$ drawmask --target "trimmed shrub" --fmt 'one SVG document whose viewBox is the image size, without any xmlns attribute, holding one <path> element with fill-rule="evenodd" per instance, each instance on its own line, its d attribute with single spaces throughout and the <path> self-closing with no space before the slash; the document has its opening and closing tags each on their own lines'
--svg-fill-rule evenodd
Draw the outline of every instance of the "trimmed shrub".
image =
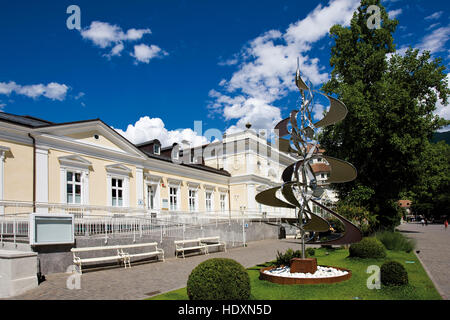
<svg viewBox="0 0 450 320">
<path fill-rule="evenodd" d="M 386 257 L 386 251 L 384 245 L 377 239 L 373 237 L 363 238 L 359 243 L 355 243 L 351 245 L 349 249 L 350 257 L 367 258 L 372 258 L 377 259 Z"/>
<path fill-rule="evenodd" d="M 200 263 L 191 273 L 187 282 L 187 293 L 190 300 L 248 300 L 250 297 L 250 278 L 245 268 L 240 264 L 234 260 L 225 258 L 213 258 Z"/>
<path fill-rule="evenodd" d="M 386 231 L 376 233 L 375 237 L 382 242 L 385 247 L 389 250 L 400 251 L 404 251 L 408 253 L 414 250 L 416 244 L 415 241 L 406 237 L 402 234 L 398 232 Z"/>
<path fill-rule="evenodd" d="M 308 257 L 315 256 L 315 249 L 313 248 L 307 248 L 306 250 L 306 254 Z"/>
<path fill-rule="evenodd" d="M 396 261 L 390 261 L 383 263 L 380 269 L 381 283 L 385 285 L 394 286 L 400 286 L 408 284 L 408 274 L 404 266 L 400 263 Z"/>
</svg>

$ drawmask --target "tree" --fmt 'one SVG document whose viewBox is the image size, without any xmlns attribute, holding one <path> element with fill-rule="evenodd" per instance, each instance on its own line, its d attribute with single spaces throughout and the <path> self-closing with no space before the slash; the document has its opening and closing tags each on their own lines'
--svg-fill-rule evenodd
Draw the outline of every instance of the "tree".
<svg viewBox="0 0 450 320">
<path fill-rule="evenodd" d="M 392 228 L 400 222 L 401 211 L 397 204 L 400 192 L 411 189 L 419 180 L 422 173 L 420 169 L 422 156 L 434 131 L 449 122 L 433 115 L 438 97 L 446 104 L 449 91 L 441 59 L 431 59 L 430 53 L 426 51 L 420 54 L 418 50 L 408 49 L 404 56 L 396 54 L 392 35 L 399 21 L 389 19 L 385 9 L 378 0 L 362 0 L 360 6 L 354 14 L 349 27 L 334 25 L 329 32 L 334 41 L 331 51 L 330 65 L 334 67 L 330 80 L 321 88 L 328 94 L 335 93 L 346 105 L 348 109 L 347 118 L 333 126 L 325 127 L 320 137 L 320 143 L 329 155 L 346 160 L 355 165 L 358 171 L 358 178 L 350 183 L 335 185 L 341 199 L 354 198 L 364 190 L 364 194 L 370 196 L 363 197 L 359 204 L 366 207 L 377 216 L 381 227 Z M 372 29 L 367 26 L 367 20 L 371 14 L 366 11 L 371 4 L 380 7 L 381 19 L 381 29 Z"/>
<path fill-rule="evenodd" d="M 450 146 L 443 141 L 436 143 L 428 143 L 421 159 L 419 169 L 420 177 L 418 183 L 413 186 L 411 190 L 413 203 L 412 209 L 414 213 L 429 218 L 439 218 L 442 216 L 450 216 L 450 153 Z"/>
</svg>

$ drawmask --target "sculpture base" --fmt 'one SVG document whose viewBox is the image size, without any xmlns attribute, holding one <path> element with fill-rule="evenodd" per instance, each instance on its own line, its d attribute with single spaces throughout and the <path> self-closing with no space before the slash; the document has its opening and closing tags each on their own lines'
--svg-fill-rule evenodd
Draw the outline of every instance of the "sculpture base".
<svg viewBox="0 0 450 320">
<path fill-rule="evenodd" d="M 266 273 L 266 271 L 271 271 L 272 269 L 276 269 L 276 267 L 271 266 L 260 269 L 260 275 L 259 279 L 268 281 L 273 283 L 285 285 L 291 285 L 295 284 L 299 285 L 310 284 L 330 284 L 345 281 L 351 278 L 351 271 L 343 268 L 333 267 L 332 268 L 342 271 L 346 271 L 346 274 L 339 275 L 335 276 L 319 277 L 313 278 L 312 277 L 306 278 L 282 276 L 278 274 L 274 274 Z M 320 266 L 323 267 L 330 267 L 328 266 Z"/>
<path fill-rule="evenodd" d="M 315 258 L 292 258 L 290 262 L 290 272 L 293 273 L 309 273 L 314 274 L 317 270 L 317 259 Z"/>
</svg>

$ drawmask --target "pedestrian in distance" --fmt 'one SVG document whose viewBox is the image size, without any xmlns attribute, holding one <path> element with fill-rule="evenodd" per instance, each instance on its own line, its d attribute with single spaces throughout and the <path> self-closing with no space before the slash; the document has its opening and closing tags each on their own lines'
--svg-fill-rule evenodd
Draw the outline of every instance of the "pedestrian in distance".
<svg viewBox="0 0 450 320">
<path fill-rule="evenodd" d="M 447 230 L 448 226 L 448 222 L 447 218 L 444 222 L 445 230 Z"/>
<path fill-rule="evenodd" d="M 422 226 L 424 226 L 425 222 L 425 221 L 422 217 L 421 222 Z"/>
</svg>

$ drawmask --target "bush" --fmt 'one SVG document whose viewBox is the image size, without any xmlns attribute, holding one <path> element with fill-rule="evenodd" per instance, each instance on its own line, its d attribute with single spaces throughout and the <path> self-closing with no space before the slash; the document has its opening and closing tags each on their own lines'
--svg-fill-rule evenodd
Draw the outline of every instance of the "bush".
<svg viewBox="0 0 450 320">
<path fill-rule="evenodd" d="M 313 248 L 307 248 L 306 251 L 306 253 L 308 257 L 313 256 L 315 256 L 315 249 Z"/>
<path fill-rule="evenodd" d="M 374 236 L 382 242 L 385 247 L 389 250 L 410 252 L 415 249 L 415 240 L 409 239 L 399 232 L 384 231 L 379 233 Z"/>
<path fill-rule="evenodd" d="M 350 257 L 368 258 L 372 258 L 377 259 L 386 257 L 386 253 L 384 245 L 377 239 L 373 237 L 368 238 L 363 238 L 359 243 L 355 243 L 351 245 L 349 249 Z"/>
<path fill-rule="evenodd" d="M 396 261 L 389 261 L 382 264 L 380 269 L 381 283 L 385 285 L 390 285 L 399 286 L 408 284 L 408 275 L 406 270 L 403 265 Z"/>
<path fill-rule="evenodd" d="M 212 258 L 201 263 L 190 273 L 187 283 L 187 293 L 190 300 L 248 300 L 250 297 L 250 278 L 245 268 L 240 264 L 232 259 L 222 258 Z"/>
<path fill-rule="evenodd" d="M 280 253 L 282 252 L 277 251 L 277 255 L 275 263 L 276 266 L 290 266 L 290 262 L 292 258 L 302 258 L 302 251 L 300 250 L 293 251 L 293 249 L 288 248 L 285 253 Z M 305 257 L 315 256 L 315 249 L 313 248 L 307 248 Z"/>
<path fill-rule="evenodd" d="M 280 253 L 282 252 L 277 251 L 276 264 L 278 266 L 290 266 L 290 260 L 293 258 L 301 258 L 302 256 L 302 254 L 300 250 L 293 251 L 291 248 L 287 249 L 285 253 Z"/>
</svg>

